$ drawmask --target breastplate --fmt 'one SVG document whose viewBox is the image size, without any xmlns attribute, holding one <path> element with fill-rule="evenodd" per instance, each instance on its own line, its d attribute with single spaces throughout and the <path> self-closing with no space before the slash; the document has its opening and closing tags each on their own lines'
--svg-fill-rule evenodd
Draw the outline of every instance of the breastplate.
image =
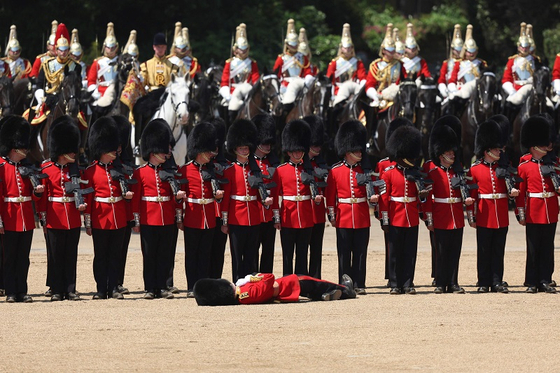
<svg viewBox="0 0 560 373">
<path fill-rule="evenodd" d="M 286 70 L 283 69 L 282 75 L 285 77 L 299 77 L 301 73 L 303 65 L 303 55 L 298 53 L 293 56 L 286 54 L 282 56 L 283 62 L 284 66 L 290 65 Z"/>
<path fill-rule="evenodd" d="M 239 83 L 246 82 L 250 72 L 251 63 L 248 64 L 244 67 L 235 75 L 231 75 L 232 74 L 240 67 L 238 66 L 244 66 L 242 65 L 246 64 L 245 60 L 241 60 L 236 57 L 234 57 L 230 63 L 230 74 L 230 78 L 234 80 L 235 83 Z"/>
<path fill-rule="evenodd" d="M 99 68 L 98 73 L 98 81 L 110 82 L 116 78 L 117 72 L 117 64 L 111 65 L 109 63 L 116 62 L 116 58 L 112 59 L 105 57 L 98 61 Z"/>
<path fill-rule="evenodd" d="M 343 82 L 354 79 L 353 78 L 354 73 L 357 69 L 357 62 L 349 62 L 349 61 L 342 58 L 337 59 L 337 69 L 342 68 L 346 68 L 345 65 L 350 64 L 350 67 L 340 75 L 339 76 L 339 82 Z"/>
<path fill-rule="evenodd" d="M 519 56 L 515 58 L 514 63 L 512 68 L 512 72 L 513 72 L 516 80 L 526 80 L 532 76 L 534 69 L 534 61 L 526 57 L 521 57 Z"/>
</svg>

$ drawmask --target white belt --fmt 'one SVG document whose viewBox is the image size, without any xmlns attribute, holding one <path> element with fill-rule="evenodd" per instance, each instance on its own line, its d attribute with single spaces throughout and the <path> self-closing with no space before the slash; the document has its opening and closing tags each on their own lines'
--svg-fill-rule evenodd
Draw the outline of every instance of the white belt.
<svg viewBox="0 0 560 373">
<path fill-rule="evenodd" d="M 532 198 L 548 198 L 555 197 L 556 195 L 556 193 L 552 192 L 543 192 L 541 193 L 528 193 L 528 196 Z"/>
<path fill-rule="evenodd" d="M 4 202 L 11 202 L 18 203 L 27 202 L 32 200 L 32 197 L 28 196 L 21 196 L 19 197 L 4 197 Z"/>
<path fill-rule="evenodd" d="M 214 202 L 214 198 L 205 198 L 199 199 L 189 198 L 186 200 L 190 203 L 200 204 L 203 205 L 209 204 Z"/>
<path fill-rule="evenodd" d="M 296 196 L 282 196 L 283 201 L 284 200 L 293 201 L 299 202 L 300 201 L 310 200 L 312 196 L 308 195 L 298 195 Z"/>
<path fill-rule="evenodd" d="M 66 196 L 62 197 L 48 197 L 48 201 L 53 202 L 67 203 L 76 201 L 75 200 L 75 197 L 69 197 Z"/>
<path fill-rule="evenodd" d="M 478 195 L 480 199 L 502 199 L 507 198 L 507 194 L 503 193 L 496 193 L 492 194 L 480 194 Z"/>
<path fill-rule="evenodd" d="M 146 196 L 142 196 L 141 199 L 142 201 L 155 202 L 166 202 L 171 200 L 171 197 L 167 196 L 152 196 L 154 197 Z"/>
<path fill-rule="evenodd" d="M 102 86 L 106 87 L 110 85 L 112 83 L 112 79 L 111 81 L 103 81 L 98 83 L 98 86 Z"/>
<path fill-rule="evenodd" d="M 234 200 L 247 202 L 249 201 L 253 201 L 257 200 L 257 197 L 255 196 L 243 195 L 245 196 L 235 195 L 231 195 L 230 198 Z"/>
<path fill-rule="evenodd" d="M 368 200 L 364 197 L 356 198 L 357 197 L 353 197 L 351 198 L 340 198 L 339 197 L 338 202 L 341 203 L 353 204 L 366 202 Z"/>
<path fill-rule="evenodd" d="M 395 197 L 391 196 L 390 199 L 392 201 L 397 202 L 408 203 L 416 201 L 416 197 L 407 197 L 409 196 L 401 197 Z"/>
<path fill-rule="evenodd" d="M 528 83 L 528 81 L 526 80 L 516 80 L 513 82 L 517 85 L 521 85 L 522 86 Z"/>
<path fill-rule="evenodd" d="M 461 203 L 462 201 L 462 199 L 458 197 L 452 197 L 448 198 L 434 198 L 434 202 L 439 203 L 444 203 L 448 204 Z"/>
<path fill-rule="evenodd" d="M 116 197 L 96 197 L 93 199 L 97 202 L 106 203 L 115 203 L 121 201 L 123 198 L 120 196 Z"/>
</svg>

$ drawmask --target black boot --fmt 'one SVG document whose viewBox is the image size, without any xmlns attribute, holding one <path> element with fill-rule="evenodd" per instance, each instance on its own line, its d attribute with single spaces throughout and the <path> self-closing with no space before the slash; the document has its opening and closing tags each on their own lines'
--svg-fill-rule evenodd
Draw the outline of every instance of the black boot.
<svg viewBox="0 0 560 373">
<path fill-rule="evenodd" d="M 356 293 L 354 289 L 354 285 L 353 281 L 350 277 L 349 275 L 345 274 L 342 277 L 342 284 L 345 288 L 343 291 L 343 299 L 351 299 L 356 298 Z"/>
<path fill-rule="evenodd" d="M 237 117 L 239 112 L 238 110 L 237 110 L 228 110 L 228 123 L 230 126 Z"/>
</svg>

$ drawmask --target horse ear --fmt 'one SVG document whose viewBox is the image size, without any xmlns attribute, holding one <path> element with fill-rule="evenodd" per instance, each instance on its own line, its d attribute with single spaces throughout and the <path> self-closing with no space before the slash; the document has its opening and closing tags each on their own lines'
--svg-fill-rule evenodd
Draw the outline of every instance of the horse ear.
<svg viewBox="0 0 560 373">
<path fill-rule="evenodd" d="M 175 83 L 176 77 L 175 73 L 172 73 L 171 76 L 171 82 L 174 83 Z"/>
<path fill-rule="evenodd" d="M 78 76 L 81 76 L 82 68 L 81 64 L 79 64 L 77 63 L 74 70 Z"/>
<path fill-rule="evenodd" d="M 69 71 L 69 67 L 67 64 L 64 69 L 64 75 L 67 75 Z"/>
</svg>

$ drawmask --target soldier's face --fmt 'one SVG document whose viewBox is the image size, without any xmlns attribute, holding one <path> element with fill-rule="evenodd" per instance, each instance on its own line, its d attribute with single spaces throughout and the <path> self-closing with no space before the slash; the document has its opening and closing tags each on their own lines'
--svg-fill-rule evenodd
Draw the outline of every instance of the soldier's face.
<svg viewBox="0 0 560 373">
<path fill-rule="evenodd" d="M 460 50 L 457 50 L 453 48 L 452 50 L 452 54 L 453 58 L 458 59 L 460 56 Z"/>
<path fill-rule="evenodd" d="M 354 49 L 351 45 L 350 47 L 341 47 L 341 51 L 343 56 L 346 57 L 346 58 L 351 56 Z"/>
<path fill-rule="evenodd" d="M 418 49 L 416 48 L 405 48 L 405 54 L 408 58 L 412 58 L 416 56 L 418 53 Z"/>
<path fill-rule="evenodd" d="M 190 50 L 186 47 L 182 48 L 175 47 L 174 52 L 175 50 L 175 55 L 176 55 L 181 58 L 186 56 L 187 55 L 188 55 Z"/>
<path fill-rule="evenodd" d="M 450 167 L 454 162 L 455 158 L 455 154 L 453 150 L 450 150 L 443 153 L 443 154 L 439 156 L 440 163 L 445 167 Z"/>
<path fill-rule="evenodd" d="M 293 55 L 294 54 L 297 52 L 297 45 L 295 46 L 291 46 L 293 45 L 286 44 L 288 52 Z"/>
<path fill-rule="evenodd" d="M 493 148 L 486 151 L 486 153 L 492 161 L 496 161 L 500 159 L 501 151 L 503 149 L 499 148 Z"/>
<path fill-rule="evenodd" d="M 235 149 L 235 153 L 239 156 L 243 158 L 247 158 L 249 156 L 250 150 L 248 146 L 240 146 Z"/>
<path fill-rule="evenodd" d="M 48 44 L 47 45 L 47 52 L 52 55 L 54 56 L 56 54 L 55 47 L 54 45 Z"/>
<path fill-rule="evenodd" d="M 294 152 L 288 152 L 289 158 L 290 156 L 290 161 L 294 162 L 293 163 L 300 163 L 304 155 L 304 152 L 302 151 L 296 151 Z"/>
<path fill-rule="evenodd" d="M 383 49 L 383 55 L 387 61 L 392 61 L 395 57 L 395 51 L 390 51 L 386 49 Z"/>
<path fill-rule="evenodd" d="M 524 46 L 518 46 L 518 50 L 520 54 L 524 56 L 528 55 L 530 48 L 530 46 L 522 47 Z"/>
<path fill-rule="evenodd" d="M 69 50 L 68 49 L 62 50 L 57 48 L 56 50 L 57 56 L 59 59 L 64 61 L 64 60 L 68 58 L 69 54 Z"/>
<path fill-rule="evenodd" d="M 153 48 L 154 51 L 156 56 L 159 58 L 163 57 L 165 55 L 167 47 L 166 45 L 154 45 Z"/>
<path fill-rule="evenodd" d="M 271 150 L 271 145 L 269 144 L 260 144 L 259 146 L 258 144 L 258 149 L 264 154 L 269 154 Z"/>
<path fill-rule="evenodd" d="M 115 57 L 117 52 L 117 47 L 116 45 L 112 47 L 111 47 L 106 46 L 104 49 L 104 53 L 106 57 L 111 58 Z"/>
<path fill-rule="evenodd" d="M 466 51 L 465 55 L 466 59 L 470 60 L 471 61 L 475 59 L 477 55 L 477 51 L 473 52 Z"/>
<path fill-rule="evenodd" d="M 235 54 L 238 58 L 243 59 L 247 58 L 248 54 L 248 48 L 244 50 L 236 47 L 234 55 Z"/>
<path fill-rule="evenodd" d="M 21 49 L 14 51 L 10 49 L 8 52 L 8 55 L 10 59 L 15 60 L 19 57 L 21 53 Z"/>
<path fill-rule="evenodd" d="M 310 146 L 309 156 L 311 157 L 311 158 L 316 156 L 319 155 L 321 151 L 321 147 L 319 146 Z"/>
</svg>

